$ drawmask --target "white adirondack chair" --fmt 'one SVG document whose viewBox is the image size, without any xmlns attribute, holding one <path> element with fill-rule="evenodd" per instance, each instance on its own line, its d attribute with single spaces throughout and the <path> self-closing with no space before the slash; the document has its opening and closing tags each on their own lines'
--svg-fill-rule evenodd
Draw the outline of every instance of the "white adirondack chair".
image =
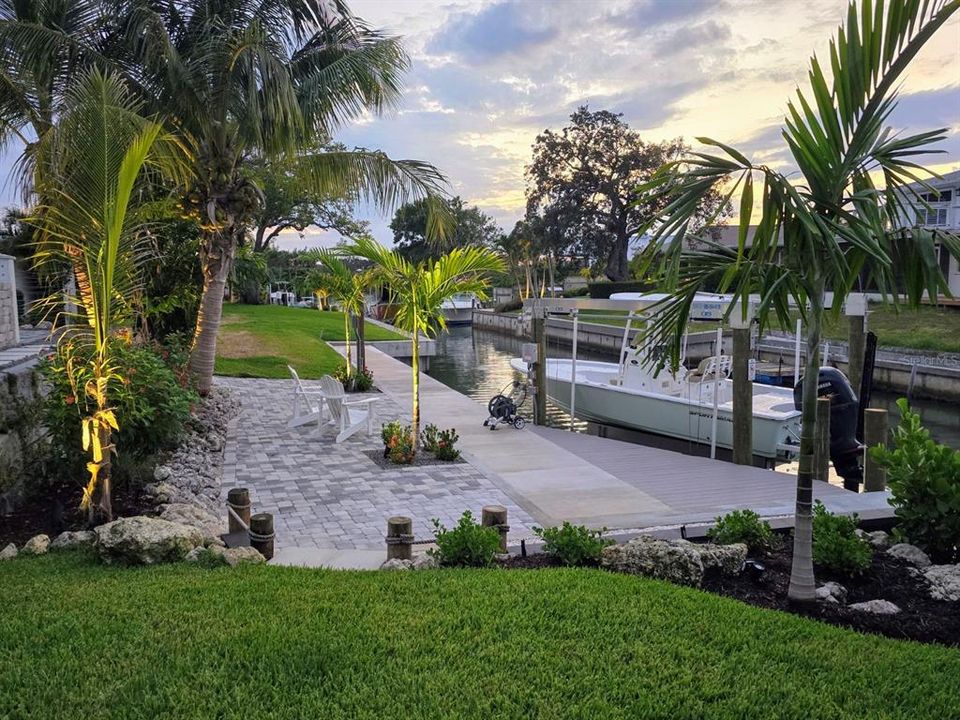
<svg viewBox="0 0 960 720">
<path fill-rule="evenodd" d="M 360 431 L 365 429 L 368 435 L 374 433 L 374 405 L 380 398 L 373 397 L 351 400 L 347 400 L 343 385 L 333 377 L 324 375 L 320 380 L 323 401 L 330 410 L 332 417 L 331 423 L 338 428 L 338 434 L 334 442 L 340 443 Z"/>
<path fill-rule="evenodd" d="M 293 416 L 288 423 L 288 428 L 299 427 L 316 421 L 319 427 L 322 423 L 324 395 L 323 390 L 312 390 L 305 388 L 296 370 L 288 365 L 288 369 L 294 382 Z"/>
</svg>

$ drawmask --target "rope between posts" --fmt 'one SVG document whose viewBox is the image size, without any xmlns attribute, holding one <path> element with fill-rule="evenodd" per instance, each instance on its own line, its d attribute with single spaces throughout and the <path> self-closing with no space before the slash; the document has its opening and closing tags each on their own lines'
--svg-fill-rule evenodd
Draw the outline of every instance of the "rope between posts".
<svg viewBox="0 0 960 720">
<path fill-rule="evenodd" d="M 249 532 L 249 527 L 239 515 L 235 512 L 234 507 L 228 501 L 227 506 L 228 512 L 242 527 Z M 248 505 L 241 507 L 250 507 Z"/>
<path fill-rule="evenodd" d="M 389 536 L 385 538 L 385 543 L 389 545 L 406 544 L 412 544 L 414 540 L 414 535 L 410 534 L 404 534 L 396 536 Z"/>
<path fill-rule="evenodd" d="M 271 540 L 275 538 L 275 531 L 268 534 L 263 534 L 257 533 L 251 530 L 248 530 L 249 535 L 249 539 L 253 541 L 266 541 Z"/>
</svg>

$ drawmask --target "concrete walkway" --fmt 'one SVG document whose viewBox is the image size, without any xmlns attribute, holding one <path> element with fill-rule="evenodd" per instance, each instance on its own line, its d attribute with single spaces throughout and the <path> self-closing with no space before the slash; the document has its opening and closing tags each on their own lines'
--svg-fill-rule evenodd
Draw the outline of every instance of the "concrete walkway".
<svg viewBox="0 0 960 720">
<path fill-rule="evenodd" d="M 541 525 L 554 525 L 566 520 L 595 527 L 638 528 L 704 522 L 737 508 L 750 508 L 768 517 L 793 514 L 796 478 L 780 473 L 701 458 L 649 447 L 555 429 L 528 427 L 520 432 L 505 426 L 493 432 L 481 425 L 487 414 L 485 407 L 428 376 L 421 375 L 422 420 L 443 427 L 456 426 L 465 457 Z M 815 494 L 834 512 L 856 512 L 865 518 L 892 516 L 886 493 L 855 494 L 825 483 L 816 483 Z M 410 367 L 373 350 L 367 354 L 367 366 L 373 371 L 378 388 L 401 405 L 409 405 L 412 393 Z"/>
</svg>

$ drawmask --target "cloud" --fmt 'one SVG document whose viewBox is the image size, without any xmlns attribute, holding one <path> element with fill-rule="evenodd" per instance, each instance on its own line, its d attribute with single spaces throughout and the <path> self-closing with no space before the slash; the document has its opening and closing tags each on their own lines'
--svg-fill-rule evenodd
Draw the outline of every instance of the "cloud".
<svg viewBox="0 0 960 720">
<path fill-rule="evenodd" d="M 715 53 L 724 46 L 725 42 L 733 36 L 729 25 L 712 20 L 704 22 L 693 26 L 685 25 L 668 32 L 655 42 L 654 49 L 656 54 L 663 57 L 679 54 L 692 50 L 705 50 Z"/>
<path fill-rule="evenodd" d="M 632 29 L 643 30 L 669 24 L 681 22 L 687 24 L 693 19 L 711 12 L 716 12 L 722 10 L 725 3 L 715 0 L 635 0 L 629 7 L 622 11 L 614 13 L 611 18 L 614 24 L 621 26 L 627 26 Z"/>
<path fill-rule="evenodd" d="M 481 62 L 511 54 L 521 53 L 557 37 L 557 30 L 542 23 L 543 18 L 529 12 L 521 2 L 509 0 L 490 5 L 475 13 L 466 12 L 455 14 L 427 45 L 427 52 L 438 55 L 451 54 L 468 60 Z"/>
</svg>

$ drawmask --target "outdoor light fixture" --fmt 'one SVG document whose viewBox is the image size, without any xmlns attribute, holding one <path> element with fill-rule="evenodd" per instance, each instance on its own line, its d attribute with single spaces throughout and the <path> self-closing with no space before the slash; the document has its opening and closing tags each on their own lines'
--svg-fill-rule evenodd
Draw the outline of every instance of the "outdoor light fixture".
<svg viewBox="0 0 960 720">
<path fill-rule="evenodd" d="M 680 534 L 682 539 L 687 539 L 687 533 L 686 526 L 681 524 L 680 529 Z"/>
<path fill-rule="evenodd" d="M 750 578 L 753 582 L 758 583 L 762 581 L 766 569 L 764 564 L 756 560 L 748 558 L 745 562 L 745 569 L 748 573 Z"/>
</svg>

